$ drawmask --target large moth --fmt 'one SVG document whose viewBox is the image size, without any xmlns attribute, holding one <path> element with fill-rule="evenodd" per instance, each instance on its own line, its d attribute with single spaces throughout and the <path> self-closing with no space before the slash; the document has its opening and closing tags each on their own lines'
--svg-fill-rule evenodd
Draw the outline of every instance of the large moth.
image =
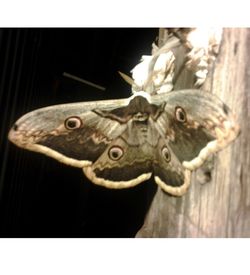
<svg viewBox="0 0 250 275">
<path fill-rule="evenodd" d="M 30 150 L 42 153 L 54 158 L 66 164 L 81 168 L 87 177 L 96 184 L 111 188 L 126 188 L 134 186 L 148 179 L 153 175 L 156 183 L 165 191 L 171 194 L 179 196 L 185 193 L 190 183 L 190 177 L 191 171 L 196 169 L 202 165 L 209 155 L 223 148 L 237 136 L 239 129 L 229 108 L 214 95 L 198 90 L 182 90 L 152 96 L 144 92 L 138 92 L 128 99 L 101 101 L 67 104 L 48 107 L 36 110 L 25 115 L 16 122 L 9 133 L 9 139 L 18 146 Z"/>
<path fill-rule="evenodd" d="M 180 196 L 184 194 L 190 185 L 191 172 L 201 166 L 210 155 L 222 149 L 237 137 L 239 128 L 230 109 L 217 97 L 209 93 L 194 89 L 182 90 L 162 93 L 146 92 L 152 85 L 152 74 L 149 75 L 145 89 L 137 91 L 130 97 L 125 99 L 75 103 L 52 106 L 39 109 L 26 114 L 17 121 L 9 132 L 9 140 L 19 147 L 42 153 L 59 161 L 72 166 L 82 168 L 85 175 L 95 184 L 115 189 L 132 187 L 148 179 L 153 176 L 156 183 L 165 191 L 173 195 Z M 154 64 L 159 55 L 163 52 L 178 44 L 175 40 L 152 58 Z M 151 61 L 149 68 L 153 67 Z"/>
</svg>

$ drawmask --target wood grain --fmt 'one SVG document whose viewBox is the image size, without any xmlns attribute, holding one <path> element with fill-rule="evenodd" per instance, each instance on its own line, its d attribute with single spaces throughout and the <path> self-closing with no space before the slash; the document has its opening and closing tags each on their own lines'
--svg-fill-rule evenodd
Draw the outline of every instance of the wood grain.
<svg viewBox="0 0 250 275">
<path fill-rule="evenodd" d="M 158 189 L 146 218 L 145 222 L 141 230 L 137 233 L 137 237 L 250 237 L 250 68 L 249 64 L 250 42 L 250 29 L 242 29 L 234 28 L 232 29 L 224 29 L 222 42 L 219 54 L 214 66 L 204 86 L 204 88 L 218 95 L 235 113 L 241 128 L 241 133 L 235 142 L 220 152 L 204 167 L 193 173 L 191 186 L 187 194 L 182 197 L 173 197 Z"/>
</svg>

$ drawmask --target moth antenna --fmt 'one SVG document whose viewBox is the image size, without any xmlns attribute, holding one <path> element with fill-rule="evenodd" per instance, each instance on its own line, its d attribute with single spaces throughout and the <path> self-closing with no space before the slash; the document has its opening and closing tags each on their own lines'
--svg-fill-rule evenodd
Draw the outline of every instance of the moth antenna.
<svg viewBox="0 0 250 275">
<path fill-rule="evenodd" d="M 90 86 L 98 89 L 104 91 L 106 90 L 106 88 L 102 86 L 98 85 L 94 83 L 81 78 L 74 75 L 70 74 L 66 72 L 64 72 L 63 75 L 65 77 L 67 77 L 79 82 L 83 83 Z"/>
<path fill-rule="evenodd" d="M 134 80 L 129 76 L 119 71 L 118 72 L 123 79 L 129 84 L 132 86 L 132 85 L 136 85 Z"/>
</svg>

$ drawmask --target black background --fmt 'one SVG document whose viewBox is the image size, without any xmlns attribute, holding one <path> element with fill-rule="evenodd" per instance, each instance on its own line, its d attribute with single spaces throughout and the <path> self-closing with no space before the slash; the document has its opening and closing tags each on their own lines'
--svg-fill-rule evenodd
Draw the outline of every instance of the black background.
<svg viewBox="0 0 250 275">
<path fill-rule="evenodd" d="M 113 29 L 78 28 L 74 29 L 0 29 L 0 108 L 1 118 L 0 147 L 1 151 L 0 156 L 1 165 L 0 176 L 0 237 L 133 237 L 142 225 L 148 208 L 156 190 L 156 185 L 149 181 L 130 189 L 112 190 L 97 186 L 87 180 L 80 169 L 67 166 L 43 155 L 18 148 L 7 140 L 7 135 L 10 128 L 17 119 L 24 114 L 37 108 L 55 104 L 93 100 L 128 97 L 131 91 L 129 85 L 121 79 L 117 72 L 121 71 L 127 74 L 139 61 L 142 55 L 151 53 L 151 46 L 158 34 L 158 29 Z M 63 76 L 63 71 L 105 87 L 104 92 Z"/>
</svg>

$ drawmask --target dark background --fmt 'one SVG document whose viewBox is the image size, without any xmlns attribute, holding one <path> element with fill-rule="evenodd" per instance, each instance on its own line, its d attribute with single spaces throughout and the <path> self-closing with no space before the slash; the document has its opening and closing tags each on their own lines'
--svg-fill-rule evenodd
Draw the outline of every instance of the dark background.
<svg viewBox="0 0 250 275">
<path fill-rule="evenodd" d="M 24 114 L 37 108 L 55 104 L 93 100 L 128 97 L 131 91 L 130 86 L 118 75 L 117 71 L 121 71 L 127 74 L 136 65 L 143 54 L 150 54 L 152 45 L 158 34 L 158 29 L 93 29 L 79 29 L 0 29 L 0 108 L 1 120 L 0 143 L 0 237 L 133 237 L 142 225 L 148 208 L 156 190 L 156 185 L 149 181 L 130 189 L 112 190 L 97 186 L 87 180 L 80 169 L 67 166 L 43 155 L 18 148 L 7 140 L 7 135 L 10 128 L 17 119 Z M 63 71 L 105 87 L 106 91 L 99 90 L 63 76 Z"/>
</svg>

